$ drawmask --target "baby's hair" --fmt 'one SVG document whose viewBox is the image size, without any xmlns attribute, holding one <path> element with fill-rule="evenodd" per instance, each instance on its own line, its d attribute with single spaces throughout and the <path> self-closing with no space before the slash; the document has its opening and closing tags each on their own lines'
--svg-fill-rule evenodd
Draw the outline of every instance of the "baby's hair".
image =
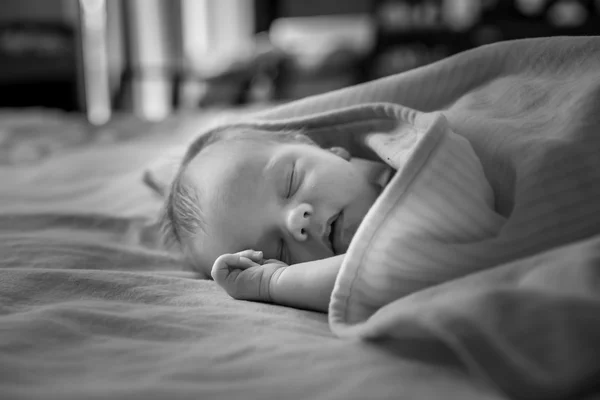
<svg viewBox="0 0 600 400">
<path fill-rule="evenodd" d="M 189 181 L 186 176 L 187 167 L 194 158 L 201 155 L 202 151 L 211 145 L 219 142 L 250 141 L 268 143 L 299 143 L 313 145 L 318 145 L 301 131 L 276 131 L 260 130 L 250 126 L 240 125 L 236 126 L 219 127 L 199 136 L 189 147 L 180 165 L 171 185 L 164 205 L 160 223 L 163 240 L 168 247 L 178 247 L 187 256 L 183 243 L 184 239 L 191 237 L 204 229 L 204 220 L 199 199 L 200 193 Z M 195 270 L 195 264 L 188 257 L 188 261 Z"/>
</svg>

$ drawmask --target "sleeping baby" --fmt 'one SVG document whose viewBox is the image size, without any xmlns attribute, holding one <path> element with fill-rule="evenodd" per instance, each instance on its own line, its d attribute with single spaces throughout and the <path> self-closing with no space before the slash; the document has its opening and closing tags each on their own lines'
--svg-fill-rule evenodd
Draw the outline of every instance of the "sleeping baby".
<svg viewBox="0 0 600 400">
<path fill-rule="evenodd" d="M 378 291 L 379 302 L 383 303 L 490 265 L 495 259 L 471 250 L 467 243 L 481 243 L 497 234 L 505 219 L 494 211 L 494 195 L 478 158 L 467 140 L 451 131 L 441 114 L 424 114 L 417 120 L 410 114 L 389 114 L 396 108 L 378 105 L 373 113 L 361 115 L 359 110 L 344 110 L 335 115 L 325 115 L 335 123 L 302 131 L 285 131 L 249 124 L 218 128 L 199 137 L 189 148 L 171 185 L 163 218 L 166 237 L 180 246 L 185 257 L 197 271 L 211 277 L 234 298 L 273 303 L 297 308 L 327 311 L 338 273 L 343 265 L 348 279 L 371 276 L 382 289 Z M 308 131 L 324 143 L 343 144 L 353 153 L 341 147 L 322 148 L 309 138 Z"/>
<path fill-rule="evenodd" d="M 163 228 L 167 239 L 178 244 L 186 258 L 198 272 L 213 278 L 228 294 L 237 299 L 274 303 L 299 308 L 326 311 L 337 274 L 354 233 L 388 180 L 392 170 L 383 164 L 352 158 L 346 149 L 339 147 L 323 149 L 301 132 L 278 132 L 232 127 L 210 131 L 191 145 L 172 184 L 163 215 Z"/>
</svg>

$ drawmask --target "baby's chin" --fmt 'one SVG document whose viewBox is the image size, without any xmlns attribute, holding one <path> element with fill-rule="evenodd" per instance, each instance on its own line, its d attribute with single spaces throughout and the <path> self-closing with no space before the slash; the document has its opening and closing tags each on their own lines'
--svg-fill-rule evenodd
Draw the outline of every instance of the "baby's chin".
<svg viewBox="0 0 600 400">
<path fill-rule="evenodd" d="M 377 199 L 378 193 L 374 187 L 370 187 L 369 192 L 366 196 L 361 198 L 344 208 L 342 214 L 342 221 L 343 225 L 342 234 L 338 244 L 335 248 L 337 254 L 345 254 L 347 251 L 360 225 L 363 221 L 369 210 Z"/>
<path fill-rule="evenodd" d="M 359 210 L 348 208 L 342 212 L 340 218 L 342 226 L 341 233 L 334 245 L 334 247 L 336 254 L 345 254 L 347 251 L 356 233 L 366 214 L 366 212 L 358 212 Z"/>
<path fill-rule="evenodd" d="M 360 225 L 360 221 L 357 223 L 350 222 L 348 225 L 344 220 L 344 225 L 341 237 L 339 241 L 335 247 L 336 254 L 345 254 L 347 251 L 354 236 L 355 235 L 359 225 Z"/>
</svg>

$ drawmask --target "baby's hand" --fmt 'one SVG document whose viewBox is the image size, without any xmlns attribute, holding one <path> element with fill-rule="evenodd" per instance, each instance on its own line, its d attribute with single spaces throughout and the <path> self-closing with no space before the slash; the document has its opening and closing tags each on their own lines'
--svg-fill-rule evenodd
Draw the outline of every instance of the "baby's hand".
<svg viewBox="0 0 600 400">
<path fill-rule="evenodd" d="M 271 302 L 270 287 L 271 281 L 276 274 L 280 274 L 287 265 L 284 263 L 274 259 L 264 260 L 262 252 L 250 250 L 247 250 L 233 254 L 225 254 L 220 256 L 215 262 L 212 269 L 211 274 L 215 282 L 219 285 L 231 296 L 236 299 L 254 301 Z"/>
</svg>

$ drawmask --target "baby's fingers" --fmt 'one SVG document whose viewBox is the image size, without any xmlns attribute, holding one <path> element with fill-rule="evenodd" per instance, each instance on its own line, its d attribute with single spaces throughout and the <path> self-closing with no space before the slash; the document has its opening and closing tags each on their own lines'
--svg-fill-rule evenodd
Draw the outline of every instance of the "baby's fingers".
<svg viewBox="0 0 600 400">
<path fill-rule="evenodd" d="M 255 262 L 255 263 L 259 263 L 262 259 L 263 255 L 262 251 L 246 250 L 236 253 L 238 255 L 241 257 L 245 257 Z"/>
<path fill-rule="evenodd" d="M 235 273 L 235 275 L 239 274 L 240 270 L 244 270 L 251 267 L 259 265 L 244 255 L 249 251 L 247 251 L 234 254 L 226 254 L 219 256 L 213 265 L 211 272 L 212 278 L 219 284 L 224 282 L 230 275 Z"/>
</svg>

